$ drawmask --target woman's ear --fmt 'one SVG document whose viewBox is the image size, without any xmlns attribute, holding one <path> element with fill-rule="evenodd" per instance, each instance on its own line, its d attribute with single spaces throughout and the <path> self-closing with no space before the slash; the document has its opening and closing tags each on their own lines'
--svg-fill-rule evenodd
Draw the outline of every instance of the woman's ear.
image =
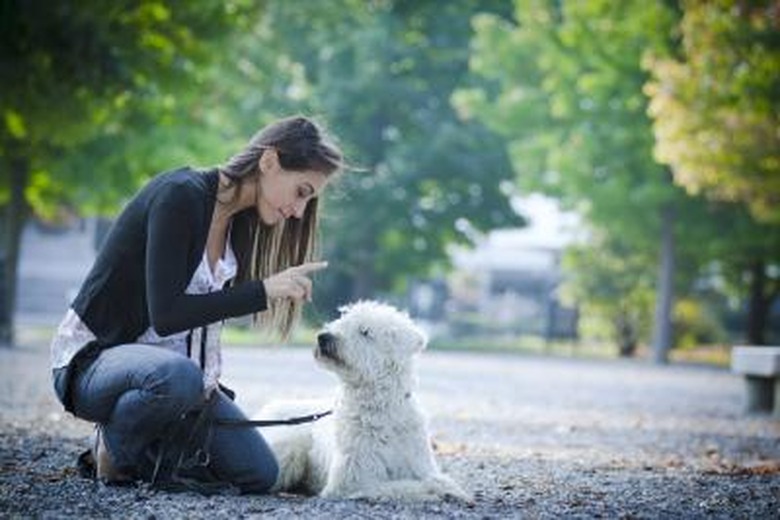
<svg viewBox="0 0 780 520">
<path fill-rule="evenodd" d="M 279 162 L 278 154 L 275 148 L 269 148 L 264 149 L 261 156 L 260 155 L 259 164 L 261 173 L 274 172 L 278 166 Z"/>
</svg>

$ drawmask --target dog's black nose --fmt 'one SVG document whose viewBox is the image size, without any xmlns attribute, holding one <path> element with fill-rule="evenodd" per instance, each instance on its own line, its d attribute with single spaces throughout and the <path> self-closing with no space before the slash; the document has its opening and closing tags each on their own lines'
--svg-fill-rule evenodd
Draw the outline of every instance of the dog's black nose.
<svg viewBox="0 0 780 520">
<path fill-rule="evenodd" d="M 328 332 L 323 332 L 318 334 L 317 339 L 319 346 L 322 347 L 326 345 L 329 345 L 333 343 L 335 339 L 334 335 Z"/>
<path fill-rule="evenodd" d="M 335 358 L 336 342 L 336 337 L 331 333 L 327 332 L 323 332 L 317 335 L 317 340 L 320 353 L 327 357 Z"/>
</svg>

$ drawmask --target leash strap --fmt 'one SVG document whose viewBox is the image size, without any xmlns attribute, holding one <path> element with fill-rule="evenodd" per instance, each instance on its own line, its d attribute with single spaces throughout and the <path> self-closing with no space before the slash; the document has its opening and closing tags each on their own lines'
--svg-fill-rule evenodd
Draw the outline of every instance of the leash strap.
<svg viewBox="0 0 780 520">
<path fill-rule="evenodd" d="M 186 414 L 171 430 L 167 438 L 160 446 L 150 480 L 152 486 L 170 482 L 176 479 L 178 470 L 182 468 L 191 468 L 197 465 L 205 466 L 209 463 L 208 447 L 210 443 L 211 433 L 209 426 L 212 416 L 213 408 L 217 398 L 216 392 L 209 397 L 205 404 L 199 411 Z M 192 420 L 192 414 L 197 413 Z"/>
<path fill-rule="evenodd" d="M 288 425 L 297 425 L 316 421 L 333 413 L 331 409 L 326 411 L 304 416 L 275 420 L 241 420 L 215 419 L 214 424 L 218 426 L 234 428 L 241 427 L 266 427 Z"/>
</svg>

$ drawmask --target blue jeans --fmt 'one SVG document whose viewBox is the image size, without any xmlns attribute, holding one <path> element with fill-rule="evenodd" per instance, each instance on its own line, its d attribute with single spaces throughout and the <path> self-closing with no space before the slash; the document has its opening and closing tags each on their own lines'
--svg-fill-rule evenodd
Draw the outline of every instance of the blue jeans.
<svg viewBox="0 0 780 520">
<path fill-rule="evenodd" d="M 171 425 L 185 412 L 203 403 L 202 372 L 191 359 L 164 348 L 140 344 L 126 344 L 103 350 L 97 358 L 75 377 L 71 387 L 73 409 L 76 416 L 100 424 L 105 442 L 115 467 L 124 472 L 132 472 L 142 459 L 150 445 L 165 435 Z M 279 470 L 276 459 L 265 441 L 255 428 L 225 428 L 215 427 L 210 447 L 209 469 L 221 480 L 235 485 L 244 493 L 265 493 L 275 482 Z M 220 391 L 213 417 L 220 419 L 243 420 L 247 418 L 233 401 Z"/>
</svg>

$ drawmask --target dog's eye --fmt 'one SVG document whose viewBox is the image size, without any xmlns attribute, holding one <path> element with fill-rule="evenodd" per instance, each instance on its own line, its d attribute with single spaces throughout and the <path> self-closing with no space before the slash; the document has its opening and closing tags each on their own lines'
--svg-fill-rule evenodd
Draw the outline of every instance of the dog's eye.
<svg viewBox="0 0 780 520">
<path fill-rule="evenodd" d="M 362 326 L 359 328 L 359 332 L 363 337 L 371 339 L 371 333 L 368 327 Z"/>
</svg>

